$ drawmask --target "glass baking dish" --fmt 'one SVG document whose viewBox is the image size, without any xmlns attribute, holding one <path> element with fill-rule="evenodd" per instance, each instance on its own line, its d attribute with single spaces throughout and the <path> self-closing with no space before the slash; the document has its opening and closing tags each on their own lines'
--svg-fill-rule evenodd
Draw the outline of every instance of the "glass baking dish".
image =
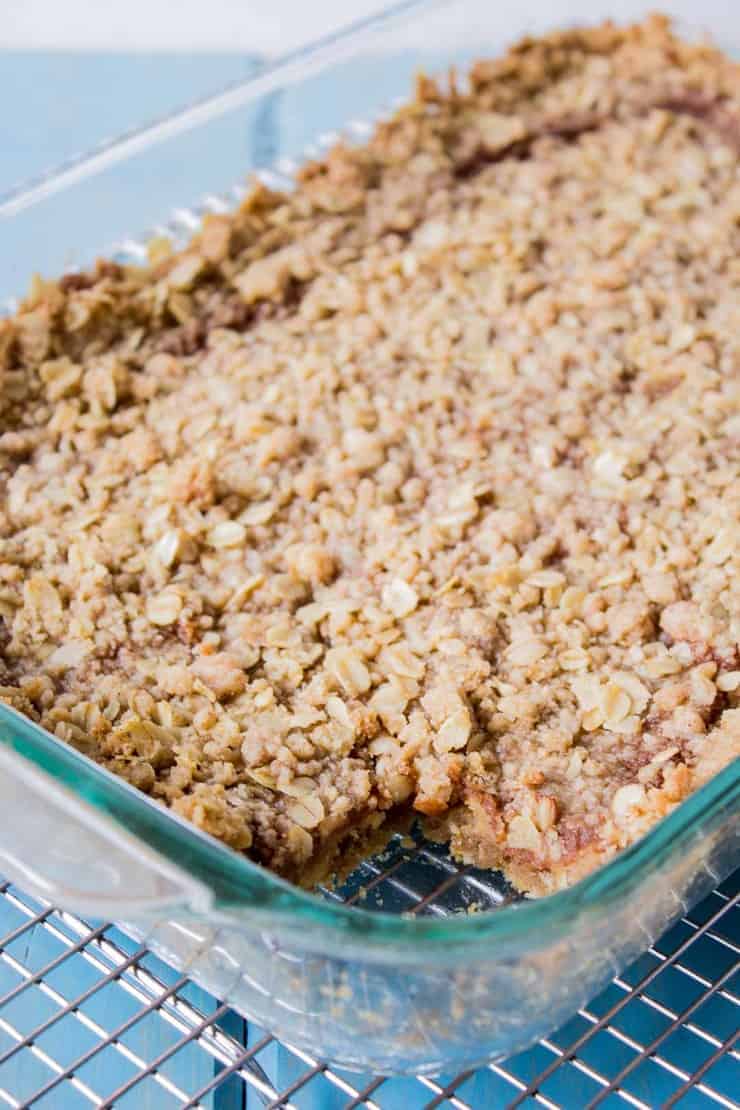
<svg viewBox="0 0 740 1110">
<path fill-rule="evenodd" d="M 569 1016 L 740 860 L 740 760 L 686 801 L 632 848 L 570 889 L 537 901 L 514 900 L 500 876 L 457 868 L 437 849 L 398 837 L 384 858 L 325 896 L 299 891 L 176 817 L 10 709 L 0 704 L 0 870 L 35 894 L 76 912 L 116 920 L 213 993 L 292 1044 L 351 1068 L 428 1074 L 468 1066 L 521 1049 Z M 189 235 L 203 212 L 233 204 L 246 170 L 260 170 L 267 183 L 288 188 L 293 168 L 343 135 L 360 139 L 394 99 L 408 95 L 416 70 L 435 71 L 498 53 L 521 34 L 608 17 L 608 4 L 520 1 L 515 12 L 484 0 L 415 0 L 266 66 L 245 83 L 103 148 L 53 174 L 0 198 L 0 301 L 25 288 L 34 269 L 49 275 L 87 264 L 97 248 L 126 258 L 142 254 L 147 237 L 164 229 L 176 237 Z M 702 5 L 708 29 L 731 52 L 737 20 L 724 4 Z M 650 5 L 621 3 L 619 19 L 643 16 Z M 696 17 L 694 2 L 674 3 L 675 15 Z M 449 876 L 419 895 L 430 872 Z"/>
</svg>

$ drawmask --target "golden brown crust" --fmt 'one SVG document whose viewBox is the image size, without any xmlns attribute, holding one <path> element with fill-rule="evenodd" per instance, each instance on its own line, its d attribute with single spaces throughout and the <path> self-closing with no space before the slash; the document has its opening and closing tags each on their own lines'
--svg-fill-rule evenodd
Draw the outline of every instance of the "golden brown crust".
<svg viewBox="0 0 740 1110">
<path fill-rule="evenodd" d="M 213 834 L 293 878 L 315 877 L 358 830 L 375 830 L 403 805 L 445 823 L 455 852 L 472 863 L 502 867 L 523 889 L 542 894 L 570 883 L 629 843 L 740 752 L 738 625 L 739 451 L 738 68 L 710 47 L 684 45 L 658 18 L 633 28 L 569 32 L 519 44 L 506 57 L 474 66 L 468 92 L 420 80 L 416 97 L 360 148 L 339 147 L 302 171 L 296 192 L 284 196 L 257 186 L 233 216 L 212 216 L 185 252 L 152 243 L 150 266 L 139 269 L 102 261 L 94 272 L 36 284 L 17 316 L 0 324 L 2 513 L 2 696 L 51 730 Z"/>
</svg>

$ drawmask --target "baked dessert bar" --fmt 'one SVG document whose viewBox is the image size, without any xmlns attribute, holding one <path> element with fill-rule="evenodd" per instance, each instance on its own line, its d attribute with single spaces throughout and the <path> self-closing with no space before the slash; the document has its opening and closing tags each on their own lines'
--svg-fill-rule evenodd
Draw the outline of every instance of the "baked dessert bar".
<svg viewBox="0 0 740 1110">
<path fill-rule="evenodd" d="M 284 196 L 257 185 L 233 216 L 213 215 L 184 252 L 157 241 L 144 268 L 100 262 L 93 272 L 36 282 L 17 315 L 0 323 L 2 512 L 0 583 L 2 698 L 63 739 L 218 838 L 294 880 L 312 883 L 404 809 L 427 815 L 461 859 L 503 870 L 521 889 L 538 895 L 563 887 L 615 854 L 740 752 L 740 172 L 740 70 L 714 48 L 679 42 L 664 19 L 624 29 L 610 25 L 522 42 L 503 58 L 476 64 L 464 85 L 420 79 L 415 98 L 360 147 L 340 146 L 302 171 L 295 191 Z"/>
</svg>

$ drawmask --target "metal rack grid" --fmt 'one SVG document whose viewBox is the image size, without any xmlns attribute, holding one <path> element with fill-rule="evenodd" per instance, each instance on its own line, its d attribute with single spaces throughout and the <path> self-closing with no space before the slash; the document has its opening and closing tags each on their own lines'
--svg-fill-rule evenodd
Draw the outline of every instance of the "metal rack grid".
<svg viewBox="0 0 740 1110">
<path fill-rule="evenodd" d="M 740 1107 L 740 1052 L 737 1045 L 740 1005 L 740 871 L 689 912 L 643 956 L 567 1024 L 529 1050 L 507 1060 L 453 1076 L 397 1078 L 352 1074 L 278 1041 L 219 1002 L 111 925 L 95 924 L 32 899 L 8 883 L 0 883 L 0 1093 L 0 1104 L 16 1107 L 201 1107 L 234 1110 L 260 1106 L 328 1110 L 365 1107 L 371 1110 L 537 1106 L 568 1109 L 603 1106 L 664 1107 Z M 399 900 L 417 912 L 444 914 L 449 893 L 462 882 L 475 889 L 477 879 L 426 844 L 405 848 L 400 840 L 385 866 L 364 863 L 345 896 L 350 901 L 361 888 L 366 901 Z M 420 891 L 414 884 L 413 874 L 433 876 Z"/>
</svg>

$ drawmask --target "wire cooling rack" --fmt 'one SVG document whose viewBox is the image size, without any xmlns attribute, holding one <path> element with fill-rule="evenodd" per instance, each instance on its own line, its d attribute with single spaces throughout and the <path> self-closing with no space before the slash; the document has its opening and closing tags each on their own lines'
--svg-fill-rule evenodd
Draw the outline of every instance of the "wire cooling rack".
<svg viewBox="0 0 740 1110">
<path fill-rule="evenodd" d="M 567 1024 L 531 1049 L 506 1061 L 457 1075 L 395 1079 L 347 1072 L 277 1040 L 206 993 L 111 925 L 91 923 L 33 899 L 8 883 L 0 883 L 0 1101 L 11 1107 L 134 1107 L 138 1108 L 191 1107 L 238 1110 L 267 1106 L 316 1110 L 421 1110 L 540 1106 L 567 1110 L 623 1104 L 636 1107 L 740 1107 L 740 1052 L 737 1045 L 740 1001 L 740 871 L 685 916 L 621 976 Z M 361 886 L 366 900 L 399 899 L 420 912 L 444 914 L 451 889 L 465 877 L 445 855 L 418 844 L 407 855 L 400 840 L 390 865 L 366 864 Z M 419 890 L 410 875 L 434 876 Z"/>
</svg>

